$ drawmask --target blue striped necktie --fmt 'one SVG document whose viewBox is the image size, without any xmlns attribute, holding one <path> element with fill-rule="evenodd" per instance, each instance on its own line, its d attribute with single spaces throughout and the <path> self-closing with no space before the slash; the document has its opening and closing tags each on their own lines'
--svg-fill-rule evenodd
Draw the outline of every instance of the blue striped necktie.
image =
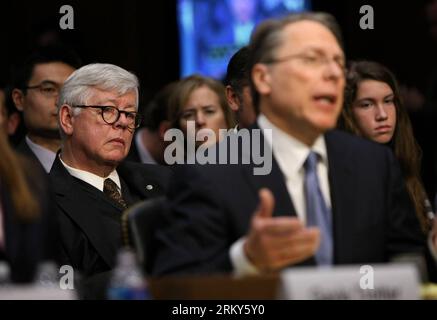
<svg viewBox="0 0 437 320">
<path fill-rule="evenodd" d="M 304 164 L 305 174 L 304 186 L 305 192 L 306 212 L 307 226 L 319 227 L 321 237 L 321 241 L 315 257 L 318 265 L 332 265 L 333 261 L 333 250 L 332 227 L 332 222 L 330 209 L 327 207 L 320 188 L 319 180 L 317 174 L 317 169 L 318 155 L 313 151 L 311 151 L 308 156 Z"/>
</svg>

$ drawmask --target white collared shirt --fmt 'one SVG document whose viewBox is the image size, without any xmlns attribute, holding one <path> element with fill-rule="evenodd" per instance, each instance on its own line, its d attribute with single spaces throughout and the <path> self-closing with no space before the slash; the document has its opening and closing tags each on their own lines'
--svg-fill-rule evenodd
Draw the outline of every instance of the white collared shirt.
<svg viewBox="0 0 437 320">
<path fill-rule="evenodd" d="M 104 186 L 104 180 L 109 178 L 115 182 L 118 188 L 121 194 L 121 185 L 120 181 L 119 176 L 116 170 L 112 171 L 107 177 L 103 178 L 99 176 L 89 172 L 82 170 L 74 168 L 66 164 L 59 155 L 60 160 L 70 175 L 87 183 L 91 185 L 99 190 L 103 192 Z"/>
<path fill-rule="evenodd" d="M 319 180 L 321 191 L 328 208 L 332 207 L 331 206 L 330 192 L 328 174 L 328 163 L 326 146 L 324 136 L 322 135 L 318 137 L 311 148 L 273 125 L 262 113 L 258 118 L 258 124 L 261 129 L 272 129 L 272 136 L 265 135 L 267 143 L 272 147 L 274 157 L 278 164 L 280 169 L 284 176 L 288 192 L 291 198 L 298 217 L 305 225 L 306 219 L 305 199 L 304 190 L 304 180 L 305 176 L 304 164 L 310 152 L 314 150 L 320 157 L 317 166 L 317 173 Z M 273 143 L 270 139 L 275 139 Z"/>
<path fill-rule="evenodd" d="M 56 157 L 56 153 L 35 143 L 26 135 L 25 140 L 27 144 L 34 154 L 35 154 L 39 161 L 42 165 L 46 172 L 49 173 L 54 162 Z"/>
<path fill-rule="evenodd" d="M 260 129 L 272 129 L 271 141 L 269 135 L 265 135 L 266 142 L 271 146 L 274 156 L 285 179 L 287 189 L 299 219 L 304 223 L 306 222 L 306 214 L 304 188 L 304 163 L 311 151 L 315 151 L 321 158 L 317 165 L 317 173 L 322 194 L 328 207 L 331 207 L 330 191 L 328 173 L 328 161 L 325 140 L 323 135 L 317 138 L 315 142 L 311 148 L 273 125 L 262 113 L 257 120 Z M 230 249 L 230 256 L 234 271 L 238 275 L 258 274 L 258 270 L 252 265 L 245 255 L 243 247 L 246 239 L 243 237 L 233 244 Z"/>
</svg>

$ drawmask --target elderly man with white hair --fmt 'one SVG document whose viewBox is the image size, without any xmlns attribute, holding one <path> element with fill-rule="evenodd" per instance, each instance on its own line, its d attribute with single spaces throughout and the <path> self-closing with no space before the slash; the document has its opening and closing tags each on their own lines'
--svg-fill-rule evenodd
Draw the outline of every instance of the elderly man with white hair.
<svg viewBox="0 0 437 320">
<path fill-rule="evenodd" d="M 140 123 L 141 117 L 138 113 L 138 81 L 135 75 L 117 66 L 109 64 L 89 64 L 75 71 L 65 82 L 60 95 L 58 106 L 62 145 L 51 170 L 50 175 L 56 196 L 55 200 L 59 214 L 61 241 L 65 263 L 70 265 L 85 276 L 95 275 L 110 270 L 114 267 L 117 251 L 122 246 L 121 231 L 121 218 L 123 210 L 136 202 L 163 194 L 168 180 L 168 169 L 158 166 L 122 162 L 128 154 L 134 132 Z"/>
</svg>

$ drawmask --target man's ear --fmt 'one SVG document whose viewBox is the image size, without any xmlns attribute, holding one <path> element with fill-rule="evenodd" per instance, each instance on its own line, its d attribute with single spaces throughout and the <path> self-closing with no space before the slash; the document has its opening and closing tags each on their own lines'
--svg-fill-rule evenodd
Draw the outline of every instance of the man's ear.
<svg viewBox="0 0 437 320">
<path fill-rule="evenodd" d="M 8 117 L 7 122 L 7 132 L 9 136 L 14 135 L 19 125 L 21 120 L 20 115 L 18 112 L 14 112 Z"/>
<path fill-rule="evenodd" d="M 69 106 L 64 104 L 60 107 L 59 112 L 58 118 L 59 120 L 59 124 L 63 131 L 66 135 L 71 135 L 73 132 L 75 119 L 73 115 L 73 109 Z"/>
<path fill-rule="evenodd" d="M 12 99 L 17 109 L 22 112 L 24 108 L 23 106 L 24 104 L 24 94 L 22 90 L 15 88 L 14 88 L 12 92 Z"/>
<path fill-rule="evenodd" d="M 225 92 L 226 96 L 229 106 L 233 112 L 238 112 L 238 111 L 240 108 L 240 101 L 238 96 L 234 89 L 229 85 L 227 85 L 225 89 Z"/>
<path fill-rule="evenodd" d="M 259 64 L 255 64 L 252 70 L 252 78 L 256 89 L 259 93 L 261 95 L 266 95 L 270 93 L 272 89 L 271 84 L 271 78 L 270 74 L 269 69 L 266 65 L 258 63 Z"/>
</svg>

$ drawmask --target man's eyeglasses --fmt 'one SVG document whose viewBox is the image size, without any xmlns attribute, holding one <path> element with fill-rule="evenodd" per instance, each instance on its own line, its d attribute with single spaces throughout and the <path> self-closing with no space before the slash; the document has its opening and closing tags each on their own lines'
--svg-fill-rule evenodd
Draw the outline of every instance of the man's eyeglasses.
<svg viewBox="0 0 437 320">
<path fill-rule="evenodd" d="M 263 63 L 269 64 L 274 63 L 280 63 L 288 61 L 292 59 L 297 59 L 301 61 L 306 66 L 319 69 L 327 65 L 332 62 L 333 62 L 341 69 L 344 74 L 347 72 L 346 63 L 343 57 L 328 58 L 327 56 L 321 54 L 311 53 L 301 53 L 299 54 L 292 54 L 281 58 L 273 59 L 269 60 Z"/>
<path fill-rule="evenodd" d="M 133 129 L 137 128 L 141 125 L 142 115 L 136 112 L 131 112 L 120 110 L 113 106 L 98 106 L 80 105 L 76 105 L 73 107 L 82 108 L 87 108 L 100 109 L 102 118 L 107 124 L 111 125 L 115 123 L 119 120 L 121 114 L 124 114 L 127 120 L 128 124 L 128 128 Z"/>
<path fill-rule="evenodd" d="M 60 85 L 54 82 L 50 81 L 45 81 L 38 85 L 32 86 L 23 87 L 27 90 L 34 89 L 39 89 L 40 93 L 45 96 L 49 98 L 59 96 L 60 90 L 61 90 Z"/>
</svg>

